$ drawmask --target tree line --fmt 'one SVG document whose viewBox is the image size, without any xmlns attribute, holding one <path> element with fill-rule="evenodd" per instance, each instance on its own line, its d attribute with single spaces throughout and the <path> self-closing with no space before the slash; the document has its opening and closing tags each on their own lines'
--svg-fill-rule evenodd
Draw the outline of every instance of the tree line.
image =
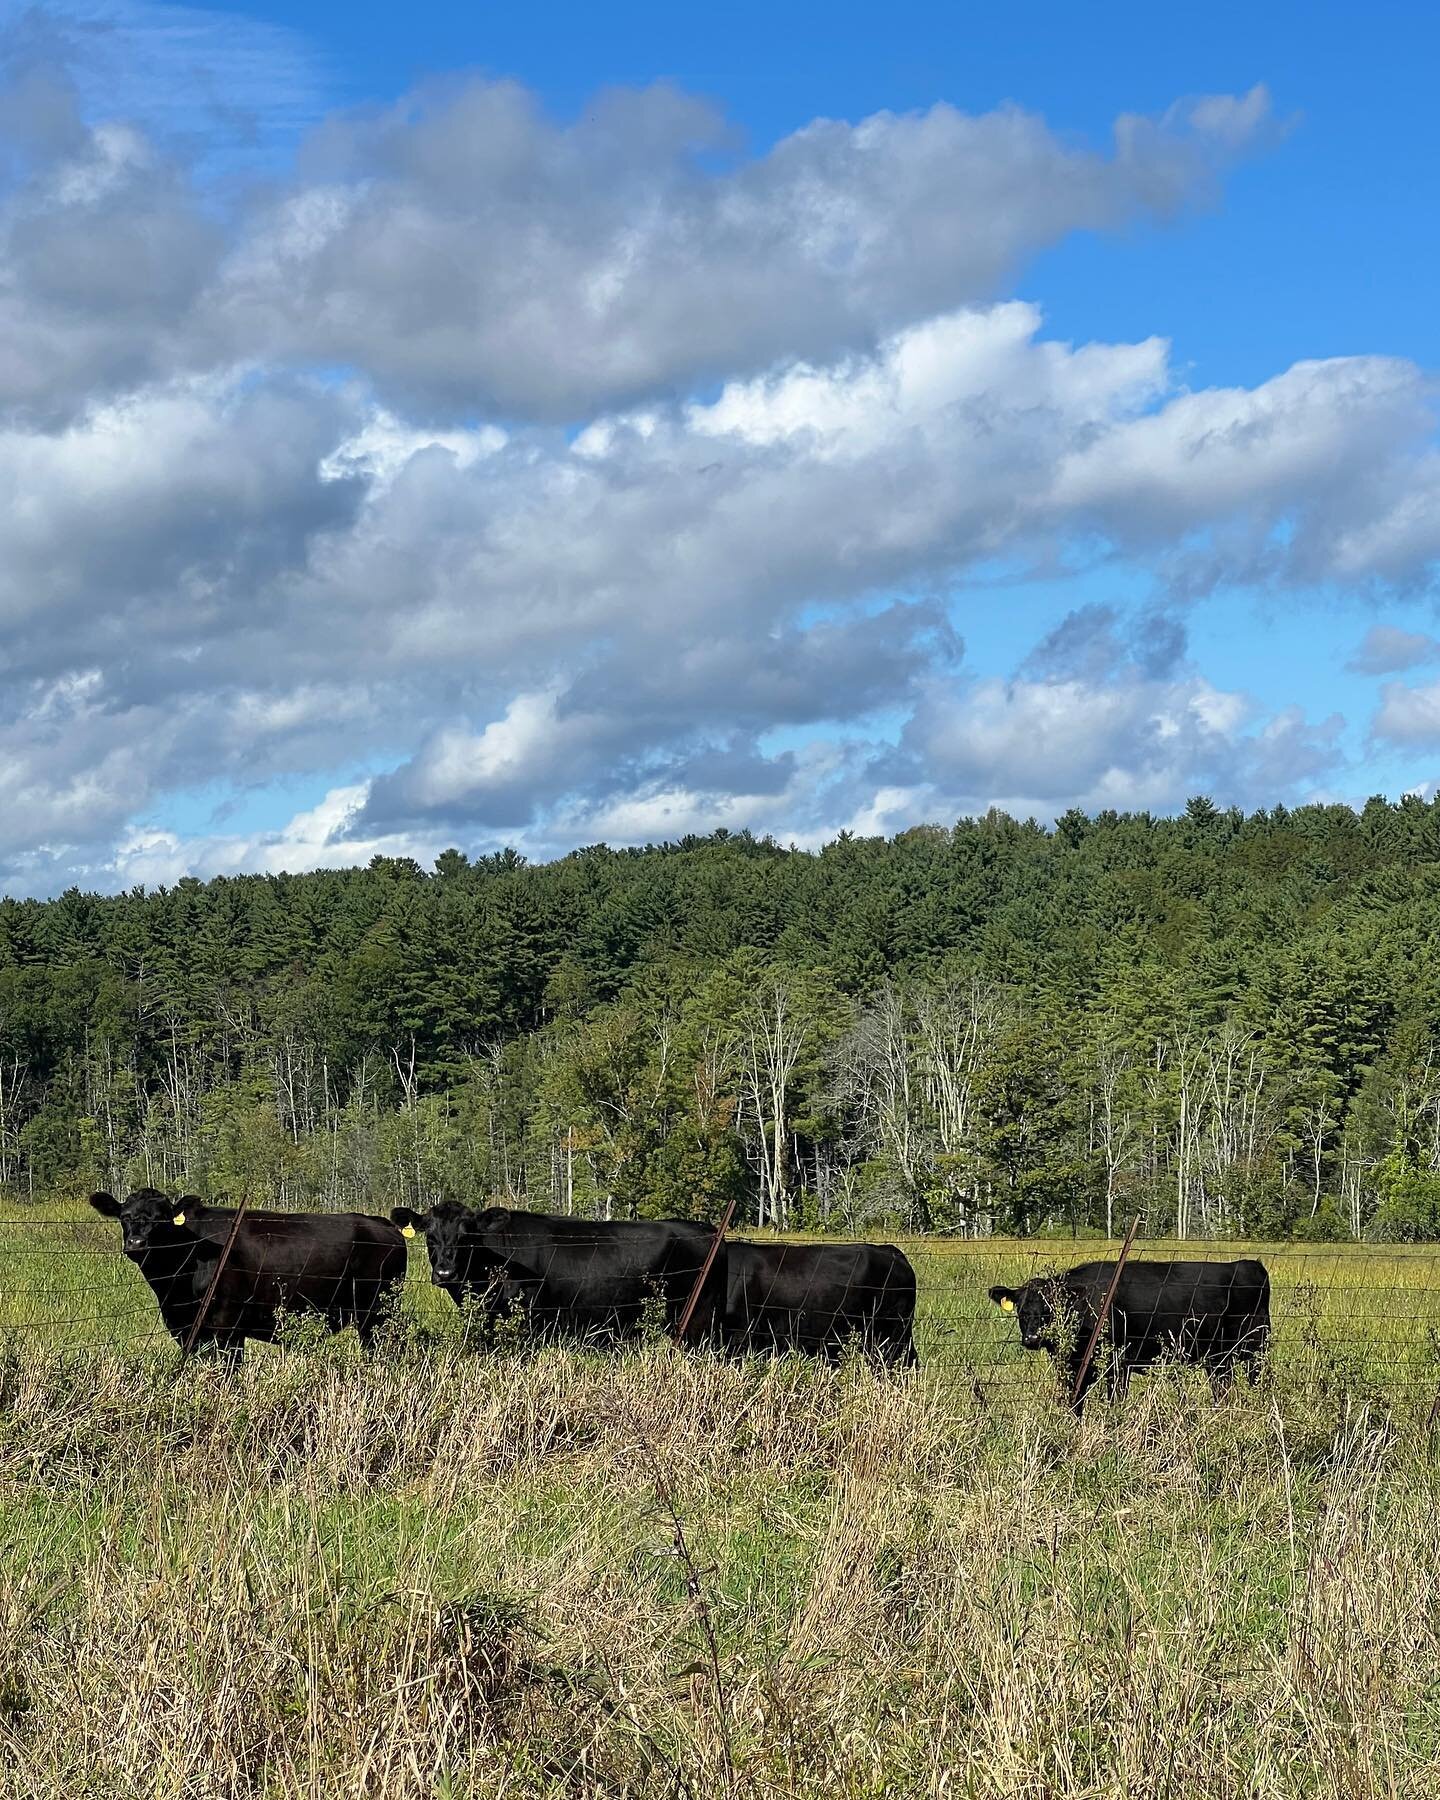
<svg viewBox="0 0 1440 1800">
<path fill-rule="evenodd" d="M 1239 813 L 1195 797 L 1178 818 L 1069 812 L 1051 829 L 999 813 L 877 840 L 843 835 L 815 853 L 725 831 L 632 851 L 595 846 L 538 867 L 509 850 L 473 860 L 451 849 L 428 872 L 409 859 L 377 858 L 365 869 L 183 881 L 166 890 L 0 901 L 0 1196 L 6 1204 L 140 1182 L 298 1204 L 378 1210 L 448 1195 L 594 1215 L 716 1218 L 733 1199 L 742 1224 L 823 1231 L 1114 1232 L 1138 1209 L 1154 1234 L 1416 1239 L 1440 1234 L 1440 805 L 1415 798 Z"/>
</svg>

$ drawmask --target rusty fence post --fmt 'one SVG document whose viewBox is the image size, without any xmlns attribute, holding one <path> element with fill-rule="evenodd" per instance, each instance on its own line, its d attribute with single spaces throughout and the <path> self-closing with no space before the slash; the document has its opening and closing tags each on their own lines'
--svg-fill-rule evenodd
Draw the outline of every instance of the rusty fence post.
<svg viewBox="0 0 1440 1800">
<path fill-rule="evenodd" d="M 222 1249 L 213 1274 L 195 1318 L 182 1346 L 182 1357 L 188 1357 L 192 1351 L 199 1332 L 207 1316 L 219 1282 L 234 1245 L 240 1225 L 249 1203 L 248 1196 L 243 1196 L 237 1208 L 230 1231 Z"/>
<path fill-rule="evenodd" d="M 1121 1274 L 1129 1257 L 1143 1215 L 1137 1214 L 1132 1221 L 1123 1244 L 1110 1284 L 1105 1294 L 1076 1376 L 1071 1395 L 1072 1406 L 1077 1403 L 1113 1302 Z"/>
<path fill-rule="evenodd" d="M 733 1198 L 726 1208 L 709 1247 L 705 1258 L 677 1325 L 674 1338 L 678 1344 L 683 1342 L 697 1308 L 702 1291 L 716 1260 L 725 1235 L 731 1223 L 737 1202 Z"/>
</svg>

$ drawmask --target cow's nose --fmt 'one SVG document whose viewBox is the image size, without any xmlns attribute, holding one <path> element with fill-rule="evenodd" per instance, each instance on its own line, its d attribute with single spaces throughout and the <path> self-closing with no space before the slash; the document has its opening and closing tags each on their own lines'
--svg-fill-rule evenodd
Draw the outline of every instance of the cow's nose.
<svg viewBox="0 0 1440 1800">
<path fill-rule="evenodd" d="M 453 1268 L 445 1267 L 437 1267 L 432 1272 L 432 1282 L 437 1283 L 445 1283 L 453 1279 L 455 1272 Z"/>
</svg>

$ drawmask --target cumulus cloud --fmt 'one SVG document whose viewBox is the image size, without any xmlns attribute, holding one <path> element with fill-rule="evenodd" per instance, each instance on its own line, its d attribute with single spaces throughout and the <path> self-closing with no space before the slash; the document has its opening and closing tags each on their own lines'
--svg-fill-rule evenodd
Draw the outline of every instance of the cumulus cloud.
<svg viewBox="0 0 1440 1800">
<path fill-rule="evenodd" d="M 1414 686 L 1393 682 L 1382 685 L 1380 702 L 1372 723 L 1372 733 L 1378 739 L 1403 747 L 1426 748 L 1440 744 L 1440 682 Z"/>
<path fill-rule="evenodd" d="M 556 125 L 515 83 L 474 82 L 417 96 L 377 116 L 336 123 L 310 150 L 304 179 L 249 223 L 206 303 L 239 343 L 265 342 L 295 355 L 354 363 L 403 401 L 564 418 L 796 356 L 827 358 L 931 313 L 985 297 L 1031 252 L 1078 228 L 1112 228 L 1142 214 L 1165 216 L 1207 189 L 1217 170 L 1262 139 L 1270 119 L 1267 94 L 1212 98 L 1174 109 L 1161 121 L 1121 118 L 1108 157 L 1063 141 L 1038 118 L 1013 107 L 974 117 L 942 104 L 916 114 L 879 113 L 856 124 L 819 119 L 757 158 L 736 153 L 731 130 L 711 107 L 664 85 L 603 95 L 572 125 Z"/>
<path fill-rule="evenodd" d="M 195 295 L 218 263 L 224 243 L 215 223 L 205 216 L 186 175 L 135 129 L 120 122 L 88 128 L 80 120 L 77 97 L 66 85 L 39 76 L 0 98 L 0 155 L 8 148 L 8 178 L 0 188 L 0 413 L 44 426 L 63 421 L 100 394 L 113 394 L 139 382 L 168 377 L 189 359 L 184 345 Z"/>
<path fill-rule="evenodd" d="M 0 485 L 13 499 L 0 516 L 0 626 L 8 678 L 51 678 L 79 667 L 104 669 L 108 692 L 118 700 L 214 683 L 225 643 L 269 622 L 284 636 L 282 585 L 306 562 L 315 535 L 353 522 L 363 483 L 322 479 L 321 463 L 351 422 L 341 398 L 314 387 L 209 380 L 143 388 L 52 432 L 0 425 Z"/>
<path fill-rule="evenodd" d="M 264 354 L 262 346 L 231 347 L 218 359 L 206 346 L 206 327 L 195 309 L 245 225 L 230 196 L 241 167 L 273 168 L 282 147 L 320 119 L 325 78 L 319 60 L 297 33 L 234 13 L 132 0 L 47 0 L 43 7 L 0 3 L 0 408 L 46 424 L 137 382 L 191 373 Z"/>
<path fill-rule="evenodd" d="M 471 82 L 327 125 L 261 194 L 221 192 L 163 129 L 92 117 L 81 90 L 34 65 L 11 90 L 0 211 L 0 604 L 0 771 L 14 800 L 0 816 L 0 880 L 30 888 L 353 860 L 510 838 L 535 853 L 739 823 L 804 842 L 1010 800 L 1023 808 L 1171 803 L 1201 785 L 1234 797 L 1302 791 L 1335 763 L 1336 722 L 1264 712 L 1189 663 L 1183 605 L 1215 585 L 1419 581 L 1432 558 L 1433 394 L 1413 364 L 1365 355 L 1297 365 L 1252 388 L 1187 390 L 1163 339 L 1074 345 L 1046 339 L 1036 305 L 989 298 L 1025 256 L 1069 231 L 1165 215 L 1193 201 L 1271 128 L 1263 91 L 1119 121 L 1105 155 L 1077 146 L 1018 109 L 816 121 L 758 157 L 743 154 L 713 110 L 666 87 L 604 97 L 576 125 L 557 125 L 513 84 Z M 1077 610 L 1004 676 L 964 665 L 966 611 L 999 602 L 969 577 L 1000 558 L 1020 570 L 1110 560 L 1151 579 L 1149 605 Z M 184 836 L 163 823 L 166 795 L 211 783 L 250 790 L 284 775 L 329 795 L 273 832 Z"/>
<path fill-rule="evenodd" d="M 141 826 L 123 834 L 111 857 L 87 872 L 107 885 L 122 887 L 171 885 L 186 874 L 204 878 L 237 873 L 277 873 L 352 866 L 376 855 L 409 856 L 428 862 L 444 847 L 433 838 L 413 833 L 390 833 L 366 838 L 355 835 L 352 828 L 367 792 L 363 783 L 331 789 L 314 807 L 301 810 L 277 830 L 244 834 L 214 834 L 185 838 L 161 827 Z"/>
<path fill-rule="evenodd" d="M 55 416 L 100 388 L 254 360 L 357 368 L 395 405 L 565 420 L 797 357 L 828 358 L 933 313 L 989 297 L 1026 256 L 1071 232 L 1166 215 L 1209 193 L 1218 172 L 1266 136 L 1270 107 L 1264 90 L 1178 105 L 1161 119 L 1120 118 L 1108 156 L 1061 139 L 1039 118 L 1012 107 L 974 117 L 941 103 L 922 113 L 814 122 L 759 156 L 745 156 L 712 106 L 664 85 L 602 94 L 573 124 L 553 122 L 518 84 L 475 80 L 437 88 L 377 113 L 333 118 L 303 148 L 296 174 L 237 207 L 217 208 L 199 172 L 128 123 L 84 124 L 74 77 L 29 67 L 0 110 L 0 132 L 19 157 L 0 215 L 0 318 L 11 353 L 0 365 L 0 403 Z M 170 41 L 158 8 L 134 8 L 158 42 Z"/>
<path fill-rule="evenodd" d="M 1390 625 L 1381 624 L 1370 627 L 1345 666 L 1349 671 L 1367 675 L 1377 675 L 1400 672 L 1440 658 L 1440 641 L 1430 634 L 1414 632 Z"/>
<path fill-rule="evenodd" d="M 1201 788 L 1230 803 L 1257 804 L 1277 791 L 1293 791 L 1339 766 L 1342 720 L 1337 714 L 1312 724 L 1297 706 L 1266 716 L 1244 692 L 1220 690 L 1193 669 L 1178 665 L 1165 675 L 1154 674 L 1123 639 L 1116 614 L 1093 609 L 1072 615 L 1031 655 L 1016 678 L 937 684 L 924 695 L 903 735 L 899 756 L 887 760 L 887 774 L 911 776 L 904 793 L 925 785 L 956 811 L 982 811 L 992 805 L 1051 819 L 1070 806 L 1167 811 Z M 1056 647 L 1085 646 L 1083 657 L 1055 656 Z"/>
<path fill-rule="evenodd" d="M 724 810 L 733 780 L 772 798 L 788 779 L 756 747 L 767 730 L 834 725 L 854 733 L 873 714 L 926 710 L 934 681 L 959 662 L 964 572 L 996 555 L 1055 559 L 1076 539 L 1169 572 L 1190 553 L 1238 578 L 1300 582 L 1322 567 L 1332 517 L 1313 504 L 1303 468 L 1337 479 L 1363 459 L 1369 484 L 1398 493 L 1424 453 L 1425 383 L 1408 365 L 1360 358 L 1215 399 L 1175 389 L 1164 344 L 1068 346 L 1044 340 L 1035 308 L 1006 302 L 907 327 L 870 354 L 729 383 L 712 400 L 605 417 L 574 439 L 540 429 L 409 425 L 353 387 L 250 374 L 152 384 L 52 431 L 0 430 L 0 467 L 26 502 L 0 517 L 0 613 L 11 674 L 40 684 L 88 670 L 98 682 L 70 739 L 78 753 L 130 720 L 130 806 L 222 765 L 241 780 L 335 766 L 357 749 L 403 752 L 366 793 L 358 830 L 394 834 L 420 822 L 473 832 L 531 829 L 546 809 L 591 809 L 648 786 Z M 1025 748 L 1073 728 L 1096 738 L 1107 718 L 1153 772 L 1165 717 L 1204 767 L 1207 696 L 1174 675 L 1185 648 L 1178 614 L 1150 610 L 1119 647 L 1103 608 L 1061 625 L 1006 690 L 974 690 L 989 732 L 1019 759 L 1011 794 L 1046 796 Z M 1235 436 L 1215 421 L 1256 418 L 1247 483 L 1234 474 Z M 1131 784 L 1136 796 L 1168 792 L 1160 776 Z M 1120 778 L 1082 789 L 1118 803 Z M 1308 465 L 1299 446 L 1308 433 L 1326 446 Z M 935 754 L 954 761 L 962 747 L 939 734 Z M 1136 678 L 1116 687 L 1117 658 Z"/>
</svg>

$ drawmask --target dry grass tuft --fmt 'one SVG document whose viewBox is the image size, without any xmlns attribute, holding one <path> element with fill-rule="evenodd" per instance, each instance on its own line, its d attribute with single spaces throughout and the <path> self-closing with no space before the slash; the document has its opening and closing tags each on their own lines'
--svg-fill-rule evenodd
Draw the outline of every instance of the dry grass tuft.
<svg viewBox="0 0 1440 1800">
<path fill-rule="evenodd" d="M 1423 1428 L 1338 1405 L 1323 1382 L 1212 1400 L 1200 1379 L 1152 1377 L 1114 1414 L 1097 1405 L 1081 1429 L 1043 1399 L 997 1414 L 952 1383 L 790 1363 L 732 1366 L 655 1347 L 624 1358 L 393 1353 L 371 1365 L 344 1343 L 257 1355 L 238 1376 L 168 1357 L 0 1355 L 0 1766 L 7 1795 L 204 1800 L 587 1796 L 970 1796 L 1028 1800 L 1434 1795 L 1440 1716 L 1440 1612 L 1432 1546 L 1440 1478 Z"/>
</svg>

